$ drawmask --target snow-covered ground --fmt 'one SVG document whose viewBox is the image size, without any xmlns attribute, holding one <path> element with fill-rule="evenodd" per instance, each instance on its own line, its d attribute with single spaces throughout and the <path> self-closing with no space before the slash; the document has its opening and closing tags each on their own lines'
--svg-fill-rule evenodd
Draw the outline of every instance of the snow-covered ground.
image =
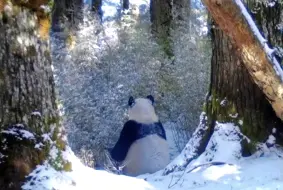
<svg viewBox="0 0 283 190">
<path fill-rule="evenodd" d="M 274 154 L 257 158 L 250 158 L 244 159 L 233 165 L 210 166 L 210 167 L 199 168 L 195 170 L 190 173 L 185 172 L 189 170 L 189 168 L 185 171 L 176 172 L 167 176 L 160 176 L 160 172 L 154 175 L 148 177 L 148 182 L 158 189 L 173 189 L 177 190 L 186 189 L 209 190 L 279 190 L 283 189 L 283 175 L 282 171 L 283 167 L 283 159 Z"/>
<path fill-rule="evenodd" d="M 151 189 L 156 190 L 160 190 L 173 189 L 177 190 L 186 189 L 209 190 L 283 190 L 283 149 L 275 146 L 268 148 L 263 143 L 259 150 L 254 155 L 244 158 L 240 156 L 240 140 L 247 137 L 241 135 L 238 127 L 231 124 L 224 124 L 218 123 L 204 153 L 190 163 L 185 170 L 172 172 L 167 175 L 163 175 L 164 171 L 159 171 L 154 174 L 148 174 L 140 176 L 136 178 L 112 174 L 105 171 L 92 169 L 83 165 L 69 148 L 65 153 L 66 159 L 72 162 L 73 172 L 58 172 L 47 165 L 37 167 L 29 177 L 29 181 L 23 186 L 24 190 L 98 190 L 115 190 L 119 189 L 128 190 L 147 190 Z M 187 147 L 169 166 L 181 164 L 189 153 L 185 151 L 193 149 Z M 228 164 L 216 165 L 206 165 L 192 170 L 193 167 L 212 161 L 224 162 Z M 189 142 L 187 146 L 191 146 Z"/>
<path fill-rule="evenodd" d="M 156 173 L 151 175 L 145 175 L 135 178 L 112 174 L 105 171 L 97 170 L 84 166 L 71 151 L 67 157 L 73 162 L 73 172 L 57 172 L 53 169 L 47 166 L 40 166 L 33 172 L 34 180 L 30 181 L 22 187 L 26 190 L 100 190 L 115 190 L 119 189 L 128 190 L 148 190 L 152 189 L 157 190 L 175 189 L 176 190 L 187 189 L 210 190 L 279 190 L 283 189 L 283 159 L 278 157 L 278 153 L 272 152 L 257 158 L 253 157 L 242 159 L 232 165 L 223 165 L 198 168 L 191 172 L 187 173 L 190 169 L 190 166 L 184 171 L 180 171 L 172 173 L 166 176 L 162 176 L 162 171 Z"/>
</svg>

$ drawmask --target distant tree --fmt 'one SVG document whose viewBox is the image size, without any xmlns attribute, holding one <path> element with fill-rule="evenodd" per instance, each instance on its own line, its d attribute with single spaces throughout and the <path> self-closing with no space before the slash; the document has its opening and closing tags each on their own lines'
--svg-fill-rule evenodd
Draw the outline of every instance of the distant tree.
<svg viewBox="0 0 283 190">
<path fill-rule="evenodd" d="M 181 20 L 184 21 L 184 20 L 188 20 L 190 13 L 190 0 L 175 0 L 173 2 L 174 16 L 177 20 Z"/>
<path fill-rule="evenodd" d="M 152 32 L 153 34 L 156 38 L 158 43 L 169 58 L 173 56 L 174 56 L 172 45 L 172 42 L 170 34 L 171 26 L 173 17 L 172 14 L 172 8 L 171 1 L 169 0 L 151 0 L 150 3 L 150 18 L 152 25 Z"/>
<path fill-rule="evenodd" d="M 82 19 L 83 1 L 84 0 L 56 0 L 58 1 L 54 1 L 53 13 L 52 20 L 52 29 L 56 31 L 57 30 L 61 31 L 62 30 L 68 28 L 68 29 L 73 28 L 71 29 L 77 28 L 78 24 L 80 23 Z"/>
<path fill-rule="evenodd" d="M 66 10 L 65 14 L 72 23 L 72 24 L 76 24 L 80 22 L 82 19 L 82 12 L 84 4 L 84 1 L 82 0 L 65 0 Z"/>
<path fill-rule="evenodd" d="M 100 19 L 102 18 L 102 14 L 103 14 L 101 7 L 102 7 L 102 0 L 93 0 L 92 3 L 92 8 L 94 12 L 98 15 Z"/>
<path fill-rule="evenodd" d="M 129 4 L 130 6 L 129 0 L 122 0 L 122 6 L 123 10 L 125 10 L 129 9 Z"/>
<path fill-rule="evenodd" d="M 20 190 L 25 178 L 38 164 L 42 164 L 47 160 L 56 169 L 60 170 L 64 169 L 66 170 L 70 169 L 70 165 L 62 158 L 62 152 L 65 148 L 66 143 L 63 139 L 64 132 L 60 122 L 59 114 L 57 110 L 53 74 L 51 67 L 51 62 L 49 42 L 50 14 L 51 5 L 47 1 L 34 1 L 32 4 L 26 1 L 2 1 L 0 12 L 0 50 L 0 145 L 0 190 Z M 58 153 L 52 156 L 49 151 L 56 149 Z"/>
</svg>

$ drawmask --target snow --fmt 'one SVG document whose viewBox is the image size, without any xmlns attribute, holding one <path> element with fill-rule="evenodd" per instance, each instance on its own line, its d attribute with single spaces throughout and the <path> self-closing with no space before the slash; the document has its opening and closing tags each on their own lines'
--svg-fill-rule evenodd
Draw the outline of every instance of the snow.
<svg viewBox="0 0 283 190">
<path fill-rule="evenodd" d="M 126 190 L 131 189 L 142 190 L 146 190 L 155 189 L 152 185 L 141 179 L 119 175 L 112 174 L 105 171 L 97 170 L 84 166 L 69 148 L 65 154 L 65 155 L 68 160 L 72 162 L 72 172 L 59 172 L 55 170 L 46 163 L 37 167 L 29 176 L 30 180 L 22 186 L 22 190 L 54 190 L 52 189 L 61 190 L 86 190 L 101 189 L 105 190 L 112 189 L 121 189 Z"/>
<path fill-rule="evenodd" d="M 234 165 L 213 166 L 206 168 L 205 167 L 198 170 L 190 173 L 186 173 L 182 175 L 183 172 L 176 172 L 167 176 L 161 176 L 157 174 L 147 179 L 148 182 L 152 184 L 159 189 L 173 189 L 177 190 L 186 189 L 209 190 L 228 190 L 232 189 L 249 190 L 278 190 L 283 188 L 282 175 L 283 164 L 283 160 L 279 158 L 275 155 L 268 155 L 270 156 L 255 158 L 248 158 L 241 161 Z M 178 180 L 177 184 L 175 182 Z"/>
<path fill-rule="evenodd" d="M 216 122 L 214 132 L 212 135 L 204 153 L 200 155 L 196 161 L 194 161 L 192 165 L 197 165 L 213 161 L 220 161 L 229 163 L 234 162 L 240 159 L 241 157 L 241 148 L 240 141 L 244 138 L 240 131 L 240 129 L 232 123 L 227 123 L 223 124 L 223 123 Z"/>
<path fill-rule="evenodd" d="M 275 49 L 270 49 L 267 43 L 268 42 L 261 34 L 255 23 L 245 7 L 241 0 L 235 0 L 236 4 L 238 5 L 242 12 L 245 18 L 252 30 L 255 35 L 260 42 L 265 52 L 273 65 L 273 67 L 275 70 L 277 75 L 280 77 L 281 81 L 283 81 L 283 71 L 278 60 L 273 56 Z"/>
<path fill-rule="evenodd" d="M 205 151 L 188 165 L 184 171 L 175 171 L 164 176 L 162 170 L 152 174 L 141 175 L 136 178 L 113 174 L 106 171 L 96 170 L 83 165 L 80 161 L 69 148 L 63 153 L 63 157 L 72 163 L 72 172 L 59 172 L 55 170 L 46 163 L 44 165 L 40 165 L 27 177 L 28 181 L 22 186 L 23 190 L 94 190 L 115 190 L 119 189 L 128 190 L 162 190 L 173 189 L 178 190 L 187 189 L 210 190 L 232 190 L 236 189 L 247 190 L 275 190 L 283 189 L 283 177 L 282 172 L 283 168 L 282 149 L 275 146 L 269 148 L 264 144 L 260 145 L 257 153 L 249 157 L 244 158 L 239 156 L 240 146 L 239 148 L 240 139 L 247 138 L 241 135 L 238 127 L 231 123 L 217 123 L 213 134 L 209 142 Z M 194 168 L 200 164 L 210 163 L 216 160 L 225 163 L 221 165 L 205 165 Z M 187 156 L 182 154 L 189 152 L 183 151 L 179 158 Z M 174 162 L 178 161 L 175 158 Z"/>
<path fill-rule="evenodd" d="M 11 128 L 7 130 L 2 130 L 1 133 L 13 135 L 19 139 L 22 140 L 22 138 L 29 139 L 35 139 L 34 133 L 33 135 L 31 132 L 30 132 L 26 130 L 22 129 L 19 129 L 14 127 L 12 128 Z"/>
<path fill-rule="evenodd" d="M 59 150 L 55 147 L 53 146 L 51 150 L 50 149 L 50 154 L 51 158 L 55 160 L 59 152 Z"/>
<path fill-rule="evenodd" d="M 163 173 L 164 174 L 170 173 L 173 171 L 178 170 L 182 170 L 187 165 L 187 161 L 192 159 L 196 157 L 197 155 L 197 148 L 202 138 L 203 131 L 205 131 L 207 130 L 207 126 L 201 121 L 205 121 L 207 118 L 205 112 L 202 112 L 200 116 L 200 123 L 194 133 L 185 147 L 179 156 L 176 157 L 165 169 Z"/>
<path fill-rule="evenodd" d="M 125 85 L 120 84 L 116 87 L 119 89 L 123 87 Z"/>
<path fill-rule="evenodd" d="M 24 124 L 18 123 L 19 124 L 15 124 L 15 126 L 20 128 L 24 128 Z"/>
<path fill-rule="evenodd" d="M 274 134 L 277 132 L 276 128 L 273 128 L 272 131 L 273 135 Z"/>
<path fill-rule="evenodd" d="M 272 7 L 275 6 L 276 2 L 277 1 L 270 1 L 272 2 L 268 2 L 268 6 Z"/>
<path fill-rule="evenodd" d="M 228 98 L 224 98 L 220 103 L 221 106 L 225 106 L 226 105 L 228 100 L 226 99 Z"/>
<path fill-rule="evenodd" d="M 117 13 L 117 6 L 121 5 L 120 4 L 120 0 L 114 0 L 110 1 L 103 1 L 103 3 L 102 8 L 101 8 L 103 12 L 103 16 L 106 17 L 114 17 Z M 147 0 L 130 0 L 129 2 L 131 6 L 130 7 L 136 6 L 139 7 L 143 5 L 148 5 L 149 3 L 149 1 Z"/>
<path fill-rule="evenodd" d="M 238 117 L 238 113 L 234 113 L 236 114 L 230 114 L 228 115 L 232 118 L 237 118 Z"/>
<path fill-rule="evenodd" d="M 273 135 L 269 135 L 269 137 L 266 142 L 267 146 L 272 146 L 276 143 L 276 139 Z"/>
<path fill-rule="evenodd" d="M 42 137 L 44 142 L 48 141 L 51 142 L 52 142 L 52 141 L 49 134 L 43 134 Z"/>
<path fill-rule="evenodd" d="M 50 13 L 51 11 L 50 6 L 46 5 L 42 5 L 39 7 L 43 10 L 44 10 L 45 13 Z"/>
<path fill-rule="evenodd" d="M 41 149 L 41 147 L 45 146 L 41 143 L 37 143 L 39 144 L 36 144 L 34 148 L 39 149 Z"/>
<path fill-rule="evenodd" d="M 31 114 L 31 115 L 41 117 L 41 113 L 38 111 L 33 111 Z"/>
</svg>

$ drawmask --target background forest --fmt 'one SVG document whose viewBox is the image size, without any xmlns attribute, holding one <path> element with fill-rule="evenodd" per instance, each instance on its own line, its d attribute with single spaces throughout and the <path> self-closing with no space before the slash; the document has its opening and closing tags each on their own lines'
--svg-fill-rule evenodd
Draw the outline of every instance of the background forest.
<svg viewBox="0 0 283 190">
<path fill-rule="evenodd" d="M 72 18 L 70 22 L 59 20 L 52 27 L 57 29 L 51 33 L 52 54 L 57 87 L 65 116 L 65 125 L 70 145 L 77 155 L 86 163 L 91 166 L 97 161 L 101 164 L 104 158 L 104 149 L 112 147 L 117 140 L 126 118 L 126 104 L 129 96 L 142 97 L 152 94 L 156 100 L 156 110 L 167 131 L 169 137 L 172 159 L 182 150 L 198 124 L 203 102 L 208 89 L 210 66 L 210 44 L 207 31 L 207 14 L 200 1 L 178 1 L 168 13 L 173 14 L 167 18 L 163 18 L 167 13 L 150 12 L 149 1 L 128 1 L 97 1 L 93 10 L 91 2 L 85 2 L 77 1 L 75 7 L 81 7 L 81 11 L 72 12 L 72 7 L 66 10 Z M 163 19 L 167 19 L 172 24 L 166 26 L 169 33 L 164 37 L 156 36 L 157 32 L 153 32 L 151 25 Z M 167 3 L 160 1 L 154 6 L 166 6 L 159 3 Z"/>
</svg>

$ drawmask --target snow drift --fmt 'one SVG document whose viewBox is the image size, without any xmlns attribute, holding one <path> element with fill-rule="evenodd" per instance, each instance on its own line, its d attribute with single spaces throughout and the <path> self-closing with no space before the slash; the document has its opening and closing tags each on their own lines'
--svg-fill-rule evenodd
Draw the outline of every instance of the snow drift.
<svg viewBox="0 0 283 190">
<path fill-rule="evenodd" d="M 72 162 L 73 172 L 59 172 L 54 170 L 50 165 L 46 164 L 38 166 L 27 178 L 27 182 L 23 186 L 23 190 L 91 190 L 95 189 L 108 190 L 120 189 L 127 190 L 160 190 L 173 189 L 177 190 L 186 189 L 211 190 L 225 190 L 229 189 L 254 190 L 268 190 L 283 189 L 283 177 L 282 173 L 283 169 L 283 149 L 276 146 L 268 147 L 264 144 L 258 145 L 258 150 L 254 155 L 245 158 L 241 156 L 241 150 L 240 142 L 245 136 L 241 134 L 238 127 L 230 123 L 217 123 L 217 124 L 205 150 L 199 157 L 192 157 L 196 144 L 189 142 L 181 154 L 165 169 L 152 174 L 143 175 L 136 178 L 113 174 L 106 171 L 96 170 L 83 165 L 69 147 L 64 155 L 66 159 Z M 219 165 L 204 165 L 200 167 L 195 167 L 211 161 L 217 161 L 226 163 Z M 197 132 L 205 126 L 201 123 L 191 139 L 197 140 Z M 175 169 L 165 175 L 164 170 L 174 167 Z M 194 158 L 185 167 L 184 163 L 189 159 L 187 157 Z M 201 117 L 205 117 L 204 113 Z"/>
</svg>

